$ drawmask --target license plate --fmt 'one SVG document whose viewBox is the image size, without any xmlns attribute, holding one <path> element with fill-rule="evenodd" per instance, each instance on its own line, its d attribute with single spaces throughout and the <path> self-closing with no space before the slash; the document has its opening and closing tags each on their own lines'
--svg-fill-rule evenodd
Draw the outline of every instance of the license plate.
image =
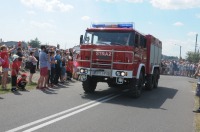
<svg viewBox="0 0 200 132">
<path fill-rule="evenodd" d="M 93 75 L 104 76 L 109 76 L 109 72 L 101 71 L 94 71 Z"/>
</svg>

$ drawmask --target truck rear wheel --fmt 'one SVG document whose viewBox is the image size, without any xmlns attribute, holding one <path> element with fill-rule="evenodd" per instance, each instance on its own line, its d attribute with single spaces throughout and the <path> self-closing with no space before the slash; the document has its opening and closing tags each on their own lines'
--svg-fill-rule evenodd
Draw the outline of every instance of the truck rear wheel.
<svg viewBox="0 0 200 132">
<path fill-rule="evenodd" d="M 97 85 L 97 81 L 93 78 L 88 76 L 87 80 L 82 82 L 83 89 L 85 92 L 86 93 L 93 93 L 95 90 Z"/>
<path fill-rule="evenodd" d="M 145 87 L 147 90 L 152 90 L 154 86 L 154 80 L 153 75 L 149 74 L 148 76 L 147 74 Z"/>
<path fill-rule="evenodd" d="M 136 98 L 140 97 L 142 93 L 142 89 L 144 81 L 144 77 L 142 72 L 141 71 L 139 78 L 140 79 L 134 79 L 131 81 L 131 85 L 132 85 L 130 88 L 130 93 L 131 97 Z"/>
<path fill-rule="evenodd" d="M 158 87 L 159 74 L 159 72 L 160 71 L 156 70 L 154 72 L 154 78 L 153 87 L 156 88 Z"/>
</svg>

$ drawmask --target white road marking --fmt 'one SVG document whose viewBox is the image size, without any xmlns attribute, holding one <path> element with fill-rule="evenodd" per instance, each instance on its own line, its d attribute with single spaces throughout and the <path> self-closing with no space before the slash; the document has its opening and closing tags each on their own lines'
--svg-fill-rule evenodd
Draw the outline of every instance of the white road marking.
<svg viewBox="0 0 200 132">
<path fill-rule="evenodd" d="M 18 127 L 7 131 L 5 132 L 15 132 L 26 128 L 42 122 L 48 120 L 62 115 L 75 110 L 91 104 L 97 102 L 98 102 L 105 99 L 110 97 L 114 95 L 115 94 L 111 94 L 106 96 L 105 96 L 96 100 L 92 101 L 89 102 L 75 107 L 69 109 L 55 114 L 53 115 L 51 115 L 47 117 L 34 121 L 24 125 Z"/>
<path fill-rule="evenodd" d="M 46 126 L 54 123 L 61 120 L 69 117 L 79 113 L 86 110 L 96 106 L 102 103 L 117 97 L 121 95 L 122 94 L 117 94 L 119 95 L 115 95 L 105 99 L 98 102 L 85 107 L 72 112 L 62 116 L 49 121 L 39 125 L 31 128 L 24 131 L 22 132 L 31 132 L 37 130 Z"/>
</svg>

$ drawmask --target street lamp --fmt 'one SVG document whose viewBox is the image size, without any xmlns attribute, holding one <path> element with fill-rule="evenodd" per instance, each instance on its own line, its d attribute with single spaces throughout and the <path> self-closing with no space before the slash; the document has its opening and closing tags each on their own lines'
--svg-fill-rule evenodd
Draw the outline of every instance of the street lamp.
<svg viewBox="0 0 200 132">
<path fill-rule="evenodd" d="M 177 44 L 173 44 L 179 46 L 180 46 L 180 60 L 181 58 L 181 50 L 182 46 Z"/>
</svg>

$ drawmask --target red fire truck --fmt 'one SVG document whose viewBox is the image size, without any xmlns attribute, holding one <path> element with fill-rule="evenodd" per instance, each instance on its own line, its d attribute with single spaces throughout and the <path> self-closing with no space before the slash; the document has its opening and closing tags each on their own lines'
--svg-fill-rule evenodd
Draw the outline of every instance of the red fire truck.
<svg viewBox="0 0 200 132">
<path fill-rule="evenodd" d="M 106 82 L 109 87 L 122 87 L 129 88 L 129 92 L 132 97 L 139 97 L 141 94 L 143 88 L 150 90 L 158 87 L 158 83 L 160 76 L 161 53 L 162 49 L 162 42 L 158 39 L 151 35 L 145 35 L 135 30 L 133 23 L 93 23 L 91 28 L 87 29 L 84 38 L 81 34 L 80 41 L 80 50 L 75 61 L 77 62 L 77 70 L 78 78 L 82 83 L 83 88 L 86 93 L 91 93 L 95 91 L 98 82 Z"/>
</svg>

